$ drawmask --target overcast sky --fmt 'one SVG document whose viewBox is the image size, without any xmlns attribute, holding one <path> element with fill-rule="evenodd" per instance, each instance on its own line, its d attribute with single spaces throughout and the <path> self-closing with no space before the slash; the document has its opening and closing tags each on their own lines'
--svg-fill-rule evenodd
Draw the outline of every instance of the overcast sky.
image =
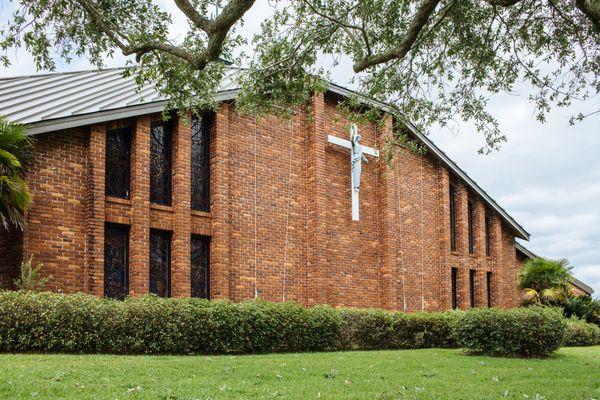
<svg viewBox="0 0 600 400">
<path fill-rule="evenodd" d="M 486 156 L 477 153 L 483 142 L 472 126 L 462 123 L 451 129 L 432 129 L 429 134 L 433 141 L 455 161 L 531 234 L 531 241 L 522 243 L 537 255 L 553 258 L 567 258 L 574 267 L 574 275 L 594 288 L 597 296 L 600 292 L 600 116 L 591 117 L 573 126 L 568 126 L 569 115 L 581 111 L 586 112 L 598 106 L 598 99 L 592 104 L 579 104 L 570 110 L 561 109 L 552 111 L 544 125 L 534 119 L 533 106 L 527 101 L 528 87 L 522 85 L 512 94 L 500 94 L 493 98 L 489 108 L 499 121 L 501 129 L 509 141 L 498 151 Z M 10 56 L 13 63 L 9 68 L 0 67 L 0 76 L 7 76 L 36 73 L 31 57 L 23 52 L 11 52 Z M 249 36 L 258 31 L 259 21 L 270 11 L 266 1 L 259 1 L 246 20 L 245 31 Z M 350 67 L 346 62 L 333 70 L 333 81 L 347 86 Z M 59 64 L 59 71 L 65 71 L 89 68 L 89 64 L 83 59 L 77 59 L 69 65 Z M 5 24 L 12 6 L 5 0 L 0 0 L 0 26 Z M 185 27 L 185 21 L 167 0 L 161 0 L 166 8 L 171 8 L 176 26 Z M 107 66 L 124 66 L 124 58 L 107 59 Z M 181 32 L 172 32 L 177 37 Z"/>
</svg>

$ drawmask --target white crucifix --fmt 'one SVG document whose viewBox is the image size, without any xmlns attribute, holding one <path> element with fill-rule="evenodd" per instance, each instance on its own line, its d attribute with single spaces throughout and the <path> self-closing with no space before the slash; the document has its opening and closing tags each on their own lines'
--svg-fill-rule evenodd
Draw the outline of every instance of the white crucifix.
<svg viewBox="0 0 600 400">
<path fill-rule="evenodd" d="M 379 157 L 379 150 L 366 146 L 360 144 L 361 137 L 358 133 L 357 125 L 353 124 L 350 127 L 350 140 L 342 139 L 328 134 L 328 142 L 350 149 L 351 181 L 352 211 L 352 220 L 357 221 L 359 220 L 359 195 L 361 175 L 362 161 L 369 162 L 364 155 L 365 153 L 374 157 Z"/>
</svg>

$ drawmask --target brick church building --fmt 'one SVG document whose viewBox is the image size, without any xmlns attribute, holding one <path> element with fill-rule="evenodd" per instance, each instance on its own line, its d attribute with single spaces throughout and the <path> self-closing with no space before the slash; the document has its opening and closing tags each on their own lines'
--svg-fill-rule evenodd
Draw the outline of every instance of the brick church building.
<svg viewBox="0 0 600 400">
<path fill-rule="evenodd" d="M 335 105 L 352 93 L 332 84 L 288 121 L 244 115 L 236 112 L 234 75 L 241 71 L 232 68 L 222 84 L 218 112 L 186 118 L 160 119 L 165 102 L 151 87 L 136 93 L 134 80 L 123 78 L 120 69 L 49 74 L 0 79 L 0 114 L 27 125 L 28 134 L 34 135 L 37 155 L 27 177 L 35 204 L 28 210 L 26 231 L 0 232 L 0 287 L 10 287 L 17 274 L 20 261 L 32 255 L 43 265 L 42 274 L 52 276 L 47 289 L 65 292 L 84 292 L 117 298 L 153 293 L 163 296 L 242 300 L 260 297 L 269 301 L 294 301 L 306 305 L 325 304 L 413 311 L 488 306 L 516 306 L 521 298 L 515 282 L 519 266 L 514 238 L 529 239 L 528 233 L 480 187 L 428 139 L 411 126 L 406 127 L 428 151 L 422 155 L 407 151 L 395 157 L 391 166 L 367 153 L 368 164 L 363 162 L 359 196 L 360 218 L 353 221 L 350 150 L 334 142 L 349 139 L 349 122 Z M 391 117 L 386 117 L 383 129 L 367 124 L 357 126 L 363 145 L 377 150 L 391 133 Z M 385 105 L 364 100 L 385 111 Z"/>
</svg>

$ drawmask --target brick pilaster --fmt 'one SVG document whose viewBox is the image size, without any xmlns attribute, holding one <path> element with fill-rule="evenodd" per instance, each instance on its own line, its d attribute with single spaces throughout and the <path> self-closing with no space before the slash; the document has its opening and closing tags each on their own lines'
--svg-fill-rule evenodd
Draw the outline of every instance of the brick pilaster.
<svg viewBox="0 0 600 400">
<path fill-rule="evenodd" d="M 491 246 L 492 268 L 492 306 L 499 306 L 504 305 L 504 277 L 503 254 L 504 251 L 502 237 L 502 222 L 498 216 L 494 215 L 491 222 Z"/>
<path fill-rule="evenodd" d="M 379 195 L 379 220 L 381 240 L 380 265 L 381 307 L 386 309 L 395 310 L 400 308 L 398 301 L 399 258 L 398 237 L 400 233 L 398 229 L 399 209 L 398 198 L 397 171 L 399 167 L 396 156 L 395 165 L 390 167 L 381 156 L 378 160 L 379 173 L 378 177 L 380 190 Z M 393 129 L 391 116 L 387 116 L 379 137 L 379 148 L 383 148 L 386 141 L 392 139 Z"/>
<path fill-rule="evenodd" d="M 174 214 L 172 244 L 171 285 L 173 297 L 189 297 L 191 292 L 190 273 L 191 209 L 191 119 L 191 114 L 185 118 L 177 118 L 177 122 L 173 137 L 173 208 Z"/>
<path fill-rule="evenodd" d="M 88 191 L 86 223 L 86 266 L 87 276 L 84 277 L 87 281 L 86 289 L 91 293 L 102 297 L 104 293 L 104 241 L 105 207 L 105 168 L 106 124 L 91 125 L 90 132 L 88 155 Z"/>
<path fill-rule="evenodd" d="M 451 254 L 450 206 L 449 200 L 450 192 L 450 178 L 448 170 L 442 165 L 438 163 L 439 203 L 440 222 L 438 227 L 439 235 L 439 247 L 440 255 L 439 274 L 440 284 L 439 288 L 440 304 L 440 309 L 450 309 L 452 305 L 451 276 L 451 268 L 458 266 L 453 264 L 454 258 Z"/>
<path fill-rule="evenodd" d="M 308 150 L 308 164 L 307 168 L 308 174 L 308 214 L 307 218 L 308 224 L 307 279 L 307 305 L 311 305 L 329 303 L 329 296 L 330 274 L 328 270 L 326 240 L 327 235 L 326 226 L 327 215 L 323 200 L 327 198 L 327 190 L 325 166 L 327 135 L 325 131 L 325 101 L 323 93 L 316 93 L 313 97 L 311 106 L 310 127 Z"/>
<path fill-rule="evenodd" d="M 149 292 L 149 240 L 150 218 L 150 127 L 152 119 L 149 115 L 137 117 L 132 143 L 131 168 L 131 216 L 132 224 L 130 230 L 129 263 L 129 290 L 131 295 L 141 295 Z"/>
<path fill-rule="evenodd" d="M 230 103 L 223 103 L 215 116 L 215 123 L 211 130 L 211 159 L 210 163 L 211 173 L 211 201 L 212 233 L 210 262 L 211 268 L 210 276 L 211 286 L 211 298 L 226 299 L 230 297 L 230 292 L 229 288 L 231 283 L 229 271 L 230 265 L 230 230 L 231 226 L 230 205 L 231 198 L 230 185 L 230 165 L 229 142 L 230 138 L 229 123 L 231 108 Z"/>
</svg>

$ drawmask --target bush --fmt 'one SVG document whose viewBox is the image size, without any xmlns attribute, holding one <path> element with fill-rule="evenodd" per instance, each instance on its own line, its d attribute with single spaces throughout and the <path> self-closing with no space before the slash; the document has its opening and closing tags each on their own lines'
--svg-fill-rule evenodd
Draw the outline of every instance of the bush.
<svg viewBox="0 0 600 400">
<path fill-rule="evenodd" d="M 567 320 L 567 328 L 564 343 L 565 346 L 587 346 L 600 345 L 600 327 L 594 324 L 585 322 L 585 321 L 573 317 Z"/>
<path fill-rule="evenodd" d="M 473 352 L 497 355 L 544 356 L 555 350 L 561 344 L 566 323 L 557 310 L 536 307 L 511 310 L 488 309 L 442 312 L 394 313 L 381 310 L 349 309 L 336 309 L 326 306 L 308 308 L 292 303 L 274 303 L 255 301 L 236 304 L 228 301 L 210 301 L 199 299 L 168 299 L 146 296 L 117 301 L 81 294 L 68 295 L 33 291 L 0 292 L 0 352 L 50 352 L 140 354 L 228 354 L 346 350 L 409 349 L 438 347 L 447 348 L 462 346 Z"/>
<path fill-rule="evenodd" d="M 469 352 L 497 356 L 544 357 L 549 355 L 560 347 L 564 339 L 566 328 L 566 321 L 560 309 L 534 306 L 536 307 L 518 308 L 506 310 L 496 309 L 477 309 L 464 313 L 455 331 L 458 343 Z"/>
</svg>

